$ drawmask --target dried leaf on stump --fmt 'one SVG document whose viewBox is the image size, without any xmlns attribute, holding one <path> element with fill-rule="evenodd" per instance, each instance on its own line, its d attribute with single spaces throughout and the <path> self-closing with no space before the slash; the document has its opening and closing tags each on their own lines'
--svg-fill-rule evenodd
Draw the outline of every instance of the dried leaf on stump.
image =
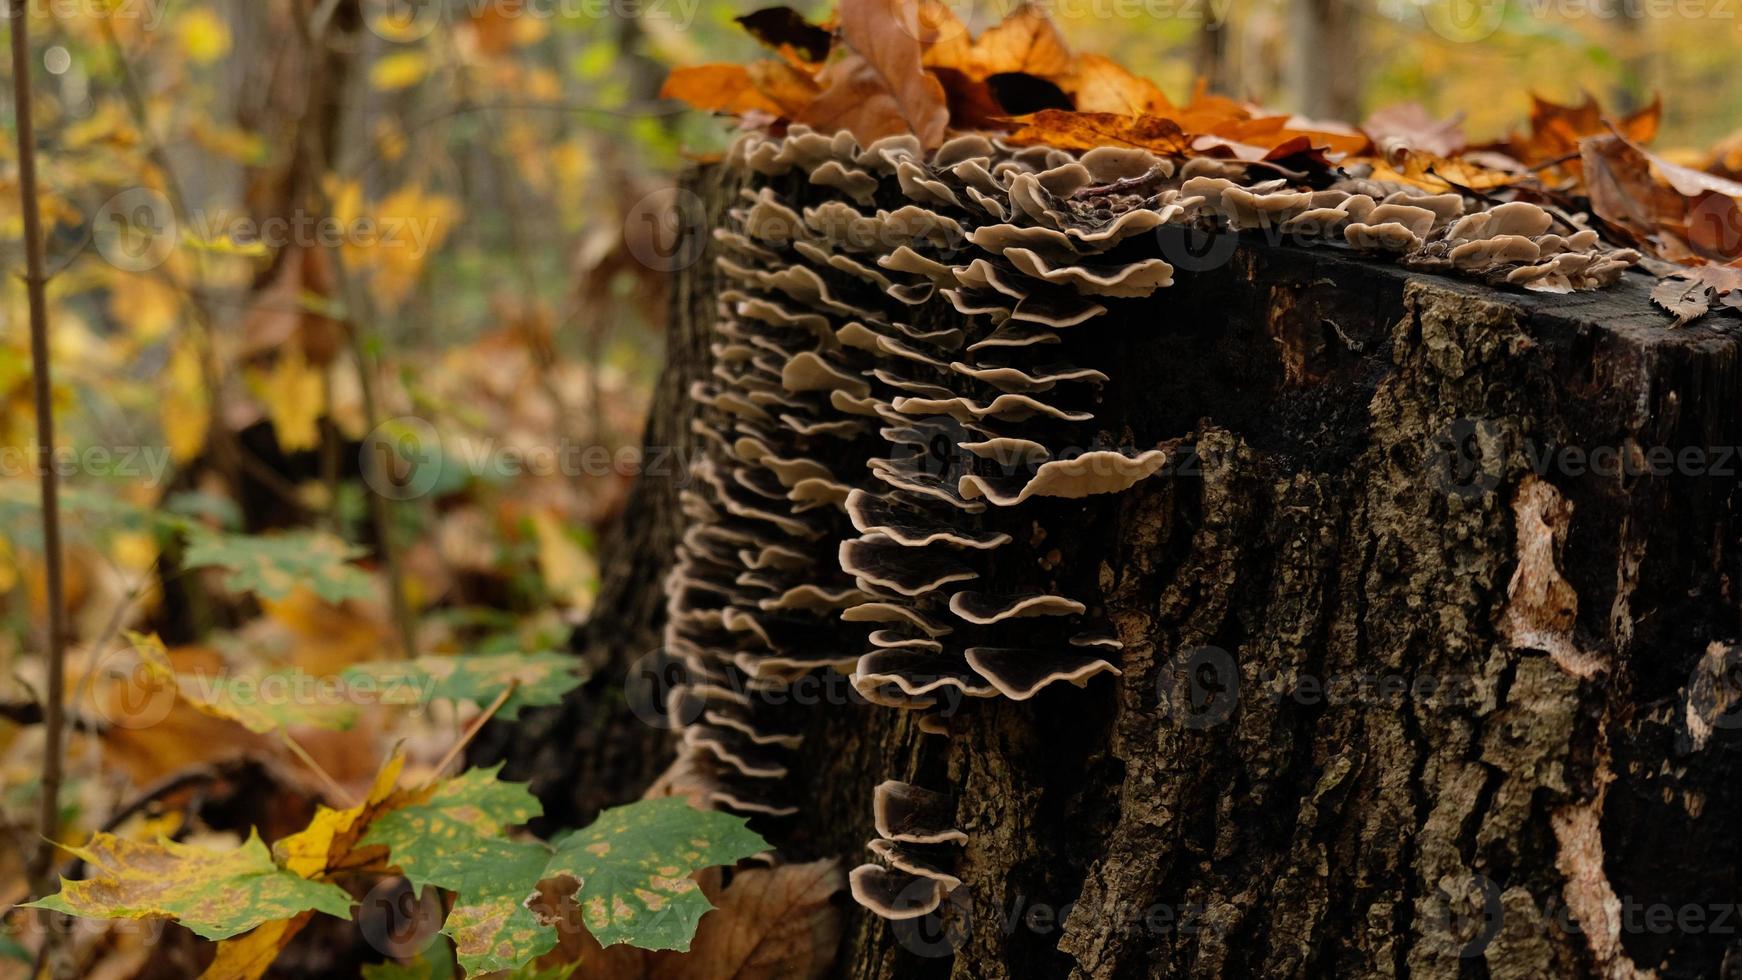
<svg viewBox="0 0 1742 980">
<path fill-rule="evenodd" d="M 1675 316 L 1675 326 L 1682 326 L 1703 315 L 1718 304 L 1742 311 L 1742 266 L 1698 266 L 1677 272 L 1661 280 L 1652 292 L 1652 301 Z"/>
<path fill-rule="evenodd" d="M 855 54 L 850 54 L 828 64 L 817 79 L 824 89 L 817 99 L 793 120 L 825 132 L 843 129 L 851 132 L 862 145 L 884 137 L 908 133 L 910 128 L 901 108 L 877 71 L 867 60 Z M 941 105 L 948 105 L 940 83 L 938 93 Z M 936 84 L 935 76 L 927 75 L 932 81 Z"/>
<path fill-rule="evenodd" d="M 1129 116 L 1113 113 L 1088 113 L 1057 110 L 1043 110 L 1014 120 L 1021 127 L 1008 138 L 1015 145 L 1043 144 L 1069 150 L 1085 150 L 1103 146 L 1139 147 L 1160 154 L 1186 155 L 1191 143 L 1177 123 L 1170 119 L 1157 116 Z"/>
<path fill-rule="evenodd" d="M 1135 75 L 1108 58 L 1093 54 L 1083 54 L 1078 60 L 1071 90 L 1076 110 L 1082 112 L 1106 112 L 1130 115 L 1153 114 L 1165 115 L 1173 109 L 1171 102 L 1153 82 Z"/>
<path fill-rule="evenodd" d="M 1406 102 L 1389 106 L 1374 112 L 1363 122 L 1361 128 L 1385 152 L 1389 150 L 1413 150 L 1441 157 L 1454 156 L 1466 148 L 1467 142 L 1462 126 L 1463 114 L 1459 113 L 1447 119 L 1436 119 L 1419 102 Z"/>
<path fill-rule="evenodd" d="M 734 18 L 736 22 L 761 43 L 798 61 L 819 64 L 827 58 L 832 39 L 831 31 L 811 23 L 804 16 L 788 7 L 770 7 Z"/>
<path fill-rule="evenodd" d="M 1005 73 L 1025 73 L 1056 82 L 1063 82 L 1074 74 L 1077 62 L 1060 33 L 1043 11 L 1025 2 L 1000 23 L 985 31 L 974 43 L 971 52 L 971 71 L 979 77 Z"/>
<path fill-rule="evenodd" d="M 949 121 L 946 100 L 941 84 L 923 68 L 917 7 L 906 0 L 858 0 L 843 4 L 841 12 L 841 32 L 845 43 L 861 56 L 887 89 L 900 116 L 925 147 L 935 147 L 942 144 Z"/>
<path fill-rule="evenodd" d="M 701 66 L 673 68 L 658 93 L 661 98 L 680 100 L 697 109 L 732 114 L 763 112 L 778 116 L 782 112 L 780 105 L 760 91 L 746 66 L 731 64 L 710 64 Z"/>
<path fill-rule="evenodd" d="M 1742 184 L 1665 161 L 1626 139 L 1612 135 L 1584 140 L 1580 148 L 1586 189 L 1594 213 L 1610 225 L 1626 231 L 1662 259 L 1682 262 L 1695 255 L 1724 262 L 1742 257 Z"/>
</svg>

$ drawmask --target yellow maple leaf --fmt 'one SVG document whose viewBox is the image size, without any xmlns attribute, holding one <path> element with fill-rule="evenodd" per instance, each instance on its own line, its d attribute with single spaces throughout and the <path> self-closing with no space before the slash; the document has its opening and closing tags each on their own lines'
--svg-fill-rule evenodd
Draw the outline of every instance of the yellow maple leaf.
<svg viewBox="0 0 1742 980">
<path fill-rule="evenodd" d="M 458 202 L 446 196 L 425 192 L 421 187 L 407 186 L 381 200 L 376 207 L 376 225 L 383 232 L 369 249 L 376 268 L 374 280 L 375 292 L 385 310 L 397 309 L 414 287 L 430 254 L 441 245 L 459 219 L 461 212 Z"/>
<path fill-rule="evenodd" d="M 393 794 L 406 761 L 404 754 L 397 750 L 379 771 L 366 798 L 355 806 L 340 811 L 322 805 L 307 828 L 277 841 L 272 848 L 274 856 L 280 865 L 304 878 L 313 878 L 326 872 L 356 867 L 361 859 L 354 849 L 372 821 L 385 809 L 383 805 Z"/>
<path fill-rule="evenodd" d="M 197 64 L 208 64 L 225 56 L 231 49 L 231 36 L 227 25 L 209 9 L 201 7 L 188 12 L 179 19 L 177 26 L 177 36 L 182 52 L 188 59 Z"/>
<path fill-rule="evenodd" d="M 540 509 L 531 516 L 537 543 L 537 562 L 542 576 L 548 588 L 582 616 L 589 612 L 597 589 L 599 570 L 596 559 L 565 533 L 561 523 L 556 516 Z"/>
<path fill-rule="evenodd" d="M 210 420 L 208 395 L 198 353 L 192 346 L 184 343 L 175 348 L 164 373 L 165 391 L 159 402 L 159 417 L 173 462 L 184 463 L 198 456 L 205 446 Z"/>
<path fill-rule="evenodd" d="M 286 452 L 312 449 L 320 444 L 318 422 L 325 409 L 324 383 L 320 369 L 310 365 L 299 347 L 292 345 L 283 350 L 271 370 L 256 373 L 254 384 L 258 397 L 263 401 L 281 449 Z"/>
<path fill-rule="evenodd" d="M 200 976 L 200 980 L 258 980 L 265 975 L 280 952 L 303 928 L 312 917 L 312 912 L 305 912 L 292 918 L 265 923 L 243 935 L 219 942 L 213 961 Z"/>
<path fill-rule="evenodd" d="M 109 285 L 108 309 L 117 322 L 128 324 L 136 338 L 144 344 L 159 339 L 175 324 L 181 309 L 181 296 L 172 285 L 157 275 L 142 273 L 118 272 Z"/>
<path fill-rule="evenodd" d="M 429 73 L 430 63 L 428 56 L 423 51 L 406 51 L 388 55 L 376 61 L 371 67 L 369 75 L 370 83 L 376 90 L 391 91 L 409 87 L 421 81 Z"/>
</svg>

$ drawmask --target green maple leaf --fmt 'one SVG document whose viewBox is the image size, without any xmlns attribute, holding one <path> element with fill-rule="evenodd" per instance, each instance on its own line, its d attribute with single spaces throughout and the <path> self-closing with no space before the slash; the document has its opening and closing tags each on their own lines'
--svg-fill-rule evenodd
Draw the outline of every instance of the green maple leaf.
<svg viewBox="0 0 1742 980">
<path fill-rule="evenodd" d="M 544 874 L 547 879 L 566 875 L 581 883 L 574 897 L 584 925 L 603 947 L 625 942 L 644 949 L 687 950 L 701 916 L 713 907 L 690 875 L 703 868 L 730 864 L 768 849 L 766 841 L 747 828 L 745 820 L 719 812 L 695 810 L 682 799 L 668 798 L 642 801 L 604 811 L 596 823 L 561 840 Z"/>
<path fill-rule="evenodd" d="M 540 842 L 519 842 L 503 838 L 508 827 L 525 823 L 543 811 L 525 785 L 498 781 L 499 767 L 471 770 L 438 785 L 427 798 L 379 817 L 361 843 L 387 846 L 391 860 L 417 889 L 432 884 L 456 893 L 456 901 L 441 931 L 454 939 L 459 961 L 469 974 L 509 969 L 553 949 L 557 935 L 539 922 L 524 903 L 535 892 L 551 853 Z"/>
<path fill-rule="evenodd" d="M 557 935 L 526 906 L 542 882 L 569 877 L 579 884 L 574 896 L 583 923 L 602 945 L 626 943 L 649 949 L 687 949 L 701 916 L 713 907 L 689 875 L 703 868 L 735 862 L 769 847 L 741 818 L 692 808 L 680 798 L 643 801 L 605 811 L 594 825 L 566 837 L 553 848 L 538 842 L 505 840 L 506 829 L 539 815 L 539 806 L 523 785 L 497 781 L 497 769 L 470 771 L 438 786 L 427 798 L 378 817 L 361 843 L 387 846 L 391 860 L 417 889 L 429 883 L 457 894 L 442 931 L 454 939 L 459 963 L 470 974 L 518 968 L 554 947 Z"/>
<path fill-rule="evenodd" d="M 490 769 L 473 769 L 440 784 L 427 800 L 386 813 L 373 823 L 361 844 L 387 846 L 393 861 L 417 890 L 429 884 L 455 891 L 478 885 L 473 872 L 497 858 L 514 859 L 506 853 L 487 855 L 480 851 L 495 845 L 527 846 L 500 839 L 508 827 L 520 825 L 543 813 L 540 805 L 523 784 L 497 781 L 500 765 Z"/>
<path fill-rule="evenodd" d="M 555 931 L 539 922 L 525 903 L 536 891 L 551 853 L 541 844 L 528 842 L 494 841 L 477 849 L 471 867 L 454 876 L 456 899 L 441 931 L 453 938 L 459 963 L 471 975 L 516 968 L 555 948 L 557 937 Z"/>
<path fill-rule="evenodd" d="M 297 586 L 304 586 L 329 603 L 352 598 L 368 598 L 373 592 L 368 574 L 349 562 L 365 553 L 363 548 L 348 544 L 333 535 L 309 531 L 292 532 L 268 536 L 225 534 L 196 529 L 190 531 L 183 562 L 186 568 L 221 567 L 230 570 L 224 581 L 228 588 L 274 600 L 286 598 Z"/>
<path fill-rule="evenodd" d="M 256 834 L 233 850 L 215 850 L 162 839 L 151 842 L 136 841 L 99 832 L 83 847 L 66 847 L 91 867 L 92 877 L 77 881 L 62 880 L 60 891 L 28 905 L 88 918 L 172 917 L 202 938 L 222 941 L 266 922 L 288 919 L 310 908 L 348 919 L 352 902 L 347 892 L 329 883 L 311 881 L 278 866 Z"/>
<path fill-rule="evenodd" d="M 371 685 L 389 698 L 414 698 L 421 703 L 442 699 L 473 702 L 481 706 L 490 705 L 505 689 L 513 689 L 497 713 L 503 718 L 514 719 L 524 707 L 559 704 L 565 694 L 585 681 L 581 662 L 573 656 L 552 652 L 507 652 L 456 656 L 432 655 L 409 661 L 372 662 L 350 666 L 342 676 L 353 689 Z"/>
</svg>

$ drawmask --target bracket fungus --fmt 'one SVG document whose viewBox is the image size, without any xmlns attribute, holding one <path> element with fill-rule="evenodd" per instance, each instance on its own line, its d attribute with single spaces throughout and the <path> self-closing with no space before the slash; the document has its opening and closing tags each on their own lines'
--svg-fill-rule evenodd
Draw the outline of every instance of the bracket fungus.
<svg viewBox="0 0 1742 980">
<path fill-rule="evenodd" d="M 1114 448 L 1094 417 L 1104 387 L 1121 384 L 1116 365 L 1097 363 L 1090 340 L 1110 309 L 1141 302 L 1172 285 L 1177 270 L 1147 243 L 1161 229 L 1280 234 L 1309 247 L 1359 249 L 1385 259 L 1544 290 L 1588 289 L 1610 282 L 1640 257 L 1533 203 L 1436 193 L 1347 174 L 1308 188 L 1238 160 L 1170 159 L 1142 149 L 1100 148 L 1077 154 L 971 134 L 951 138 L 928 156 L 913 136 L 884 138 L 863 149 L 848 133 L 823 134 L 794 123 L 783 138 L 750 132 L 725 157 L 725 168 L 745 188 L 712 237 L 719 287 L 713 374 L 693 387 L 704 454 L 680 500 L 689 521 L 668 586 L 667 649 L 689 672 L 673 699 L 691 790 L 718 806 L 767 815 L 793 812 L 784 775 L 802 729 L 788 700 L 759 696 L 816 670 L 839 671 L 871 703 L 917 712 L 923 733 L 953 730 L 939 704 L 967 699 L 1030 699 L 1059 683 L 1082 685 L 1118 670 L 1122 642 L 1101 614 L 1092 579 L 1032 553 L 1047 534 L 1041 515 L 1083 497 L 1121 493 L 1165 471 L 1170 453 L 1156 446 Z M 874 913 L 897 920 L 930 914 L 961 883 L 950 845 L 965 843 L 949 796 L 891 780 L 875 791 L 873 859 L 850 873 L 851 894 Z"/>
</svg>

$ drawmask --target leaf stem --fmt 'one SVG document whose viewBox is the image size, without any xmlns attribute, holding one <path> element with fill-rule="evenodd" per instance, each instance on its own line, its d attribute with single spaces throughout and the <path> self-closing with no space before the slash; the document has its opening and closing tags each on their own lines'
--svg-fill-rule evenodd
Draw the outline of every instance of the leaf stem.
<svg viewBox="0 0 1742 980">
<path fill-rule="evenodd" d="M 54 838 L 58 837 L 59 798 L 64 769 L 65 607 L 57 472 L 52 459 L 55 443 L 43 238 L 39 203 L 32 105 L 27 0 L 10 0 L 11 51 L 28 303 L 34 401 L 37 427 L 47 606 L 47 689 L 44 694 L 45 754 L 39 809 L 39 844 L 29 865 L 32 890 L 40 898 L 56 885 L 48 878 L 55 852 Z"/>
<path fill-rule="evenodd" d="M 279 733 L 282 741 L 297 757 L 317 775 L 334 795 L 335 800 L 345 803 L 349 807 L 359 806 L 360 802 L 349 792 L 324 768 L 312 756 L 285 728 L 280 728 Z"/>
<path fill-rule="evenodd" d="M 485 725 L 503 706 L 519 685 L 517 680 L 503 690 L 476 720 L 436 766 L 426 786 L 438 781 Z"/>
</svg>

